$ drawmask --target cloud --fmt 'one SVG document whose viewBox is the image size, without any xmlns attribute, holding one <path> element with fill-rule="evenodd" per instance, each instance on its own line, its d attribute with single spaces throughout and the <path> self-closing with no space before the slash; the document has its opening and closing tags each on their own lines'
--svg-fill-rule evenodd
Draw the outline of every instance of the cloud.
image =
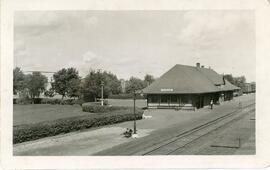
<svg viewBox="0 0 270 170">
<path fill-rule="evenodd" d="M 215 11 L 211 12 L 202 12 L 198 13 L 190 12 L 186 12 L 183 18 L 183 23 L 185 26 L 176 37 L 178 40 L 179 45 L 186 46 L 192 46 L 196 49 L 200 49 L 215 46 L 216 43 L 229 36 L 234 35 L 234 31 L 235 32 L 241 33 L 239 27 L 243 27 L 245 30 L 245 22 L 249 22 L 250 18 L 251 17 L 247 17 L 245 13 L 240 16 L 238 12 L 236 13 L 232 12 L 228 13 L 229 12 L 221 12 Z"/>
<path fill-rule="evenodd" d="M 90 16 L 86 14 L 88 13 L 82 12 L 71 12 L 53 11 L 47 12 L 49 11 L 21 11 L 15 13 L 14 22 L 15 34 L 22 34 L 28 36 L 37 36 L 50 32 L 52 32 L 56 30 L 60 30 L 62 32 L 67 30 L 72 32 L 74 28 L 82 28 L 92 26 L 97 24 L 98 22 L 98 18 L 94 16 Z"/>
<path fill-rule="evenodd" d="M 52 12 L 40 12 L 42 11 L 36 12 L 28 12 L 24 11 L 26 12 L 17 12 L 15 13 L 14 22 L 14 26 L 17 27 L 25 27 L 42 26 L 49 26 L 54 25 L 58 23 L 60 18 L 56 13 Z"/>
<path fill-rule="evenodd" d="M 192 65 L 198 60 L 206 66 L 211 65 L 212 68 L 218 68 L 221 72 L 223 67 L 225 71 L 231 66 L 236 56 L 238 60 L 244 59 L 242 65 L 250 66 L 244 57 L 253 57 L 252 49 L 254 48 L 252 35 L 255 31 L 250 28 L 254 26 L 252 22 L 252 12 L 238 11 L 229 11 L 213 10 L 201 11 L 197 10 L 195 11 L 156 11 L 150 14 L 149 11 L 128 11 L 124 12 L 110 11 L 50 11 L 40 12 L 34 11 L 20 12 L 16 12 L 15 17 L 15 39 L 14 50 L 15 56 L 24 56 L 21 62 L 26 63 L 38 63 L 42 66 L 44 70 L 55 70 L 65 67 L 76 67 L 82 75 L 87 74 L 90 69 L 101 69 L 110 71 L 122 78 L 128 78 L 131 76 L 143 77 L 147 72 L 158 77 L 166 71 L 176 63 Z M 237 63 L 233 63 L 234 67 L 237 67 Z"/>
</svg>

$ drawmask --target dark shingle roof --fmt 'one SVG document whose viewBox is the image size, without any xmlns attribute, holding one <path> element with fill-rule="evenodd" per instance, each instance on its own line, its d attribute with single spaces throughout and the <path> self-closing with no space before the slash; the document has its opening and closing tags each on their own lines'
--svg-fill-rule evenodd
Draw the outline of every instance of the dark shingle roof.
<svg viewBox="0 0 270 170">
<path fill-rule="evenodd" d="M 215 85 L 224 84 L 223 77 L 211 69 L 205 68 L 201 68 L 177 64 L 149 86 L 142 90 L 146 94 L 178 94 L 205 93 L 213 92 L 224 91 L 223 89 L 232 89 L 237 87 L 231 84 L 224 85 L 222 89 L 223 90 Z"/>
<path fill-rule="evenodd" d="M 221 87 L 221 91 L 228 91 L 235 90 L 239 90 L 240 88 L 230 83 L 229 81 L 225 80 L 225 85 L 224 85 L 222 89 Z"/>
<path fill-rule="evenodd" d="M 199 68 L 198 70 L 204 74 L 210 81 L 212 81 L 213 84 L 218 85 L 224 84 L 223 78 L 224 77 L 220 75 L 212 69 L 208 68 L 210 69 L 206 68 Z"/>
</svg>

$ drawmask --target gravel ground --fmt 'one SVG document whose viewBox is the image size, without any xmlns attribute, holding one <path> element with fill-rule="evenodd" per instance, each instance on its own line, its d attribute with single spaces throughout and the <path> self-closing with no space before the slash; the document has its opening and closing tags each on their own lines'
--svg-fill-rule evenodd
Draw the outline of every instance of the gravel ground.
<svg viewBox="0 0 270 170">
<path fill-rule="evenodd" d="M 242 119 L 235 122 L 229 124 L 224 127 L 212 132 L 211 133 L 188 145 L 183 149 L 176 153 L 178 155 L 251 155 L 256 153 L 255 144 L 255 123 L 254 119 L 255 115 L 255 112 L 251 112 L 243 117 Z M 239 138 L 241 142 L 239 146 Z"/>
</svg>

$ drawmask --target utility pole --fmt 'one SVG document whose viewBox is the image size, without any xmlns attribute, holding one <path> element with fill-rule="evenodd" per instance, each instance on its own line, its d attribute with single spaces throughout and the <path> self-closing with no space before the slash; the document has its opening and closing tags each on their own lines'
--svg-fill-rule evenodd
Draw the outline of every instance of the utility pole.
<svg viewBox="0 0 270 170">
<path fill-rule="evenodd" d="M 134 106 L 133 110 L 134 116 L 134 134 L 137 134 L 136 129 L 136 117 L 135 108 L 136 94 L 135 89 L 134 91 L 134 99 L 133 97 L 134 101 Z"/>
<path fill-rule="evenodd" d="M 101 85 L 101 106 L 103 106 L 104 105 L 103 100 L 104 100 L 103 97 L 103 92 L 104 82 L 102 80 Z"/>
</svg>

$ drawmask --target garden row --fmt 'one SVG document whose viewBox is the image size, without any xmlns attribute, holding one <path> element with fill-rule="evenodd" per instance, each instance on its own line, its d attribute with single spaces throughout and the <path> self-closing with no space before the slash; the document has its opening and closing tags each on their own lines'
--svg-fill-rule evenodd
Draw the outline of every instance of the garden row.
<svg viewBox="0 0 270 170">
<path fill-rule="evenodd" d="M 99 113 L 94 113 L 84 116 L 71 117 L 67 118 L 59 119 L 52 121 L 47 121 L 39 123 L 20 125 L 13 127 L 13 144 L 29 141 L 38 139 L 46 137 L 53 136 L 90 128 L 113 124 L 128 121 L 134 120 L 133 107 L 112 107 L 106 106 L 106 107 L 102 106 L 88 106 L 87 104 L 83 106 L 83 110 L 91 112 L 94 111 Z M 136 119 L 142 119 L 143 110 L 136 107 L 135 112 Z M 103 111 L 101 109 L 103 107 Z M 96 110 L 100 109 L 99 111 Z"/>
</svg>

